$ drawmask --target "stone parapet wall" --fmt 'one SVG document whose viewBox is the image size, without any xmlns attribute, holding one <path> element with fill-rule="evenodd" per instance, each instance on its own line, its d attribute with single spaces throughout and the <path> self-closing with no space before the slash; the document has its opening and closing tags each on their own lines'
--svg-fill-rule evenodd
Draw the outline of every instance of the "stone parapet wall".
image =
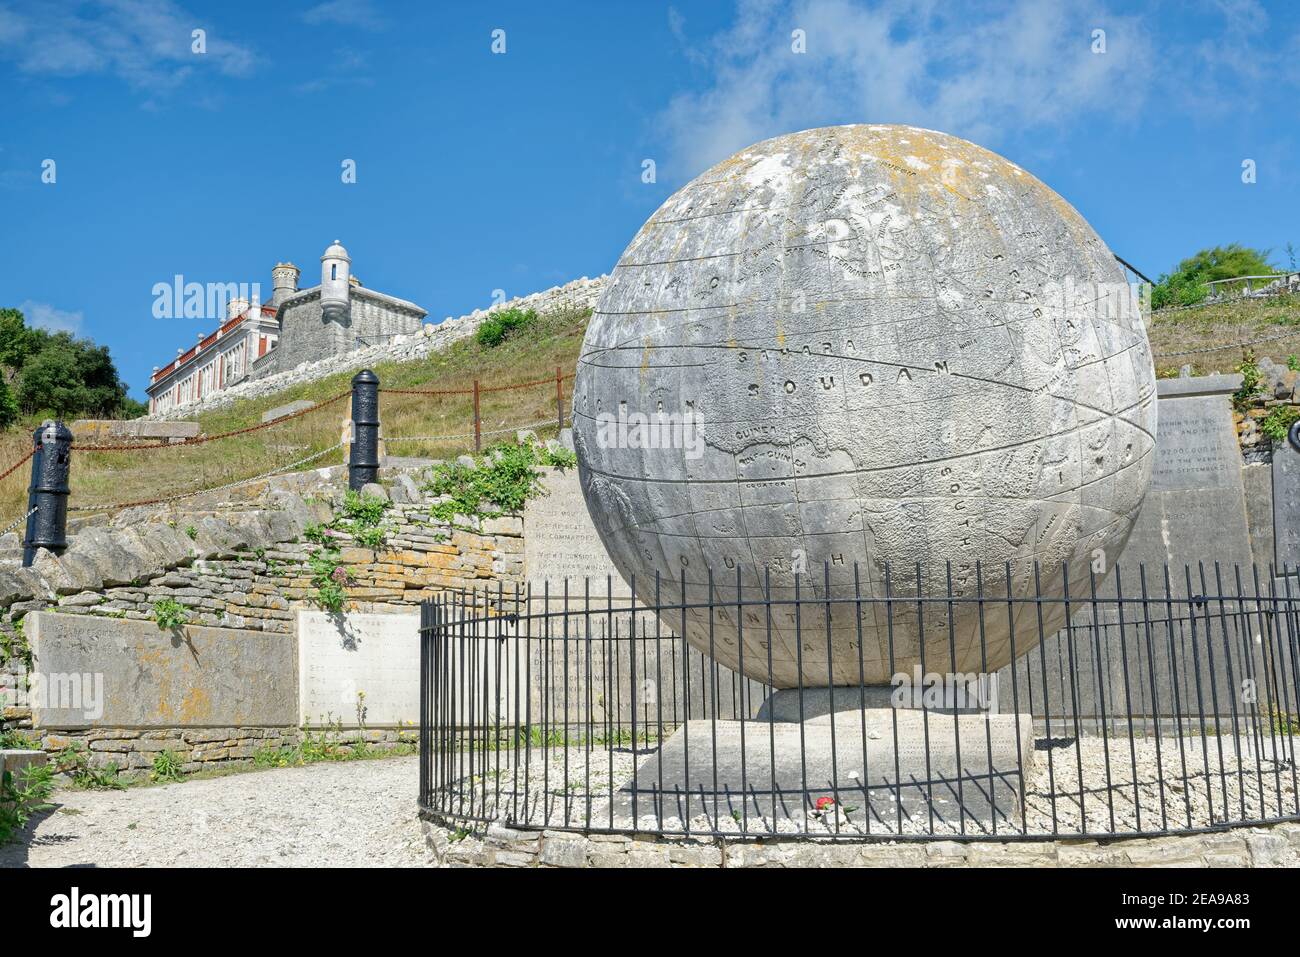
<svg viewBox="0 0 1300 957">
<path fill-rule="evenodd" d="M 156 421 L 191 417 L 206 412 L 227 407 L 240 400 L 264 397 L 298 385 L 338 373 L 362 369 L 383 362 L 398 362 L 418 359 L 442 350 L 474 334 L 485 319 L 493 312 L 515 307 L 543 312 L 564 308 L 594 308 L 603 287 L 605 276 L 592 279 L 584 277 L 551 289 L 506 301 L 487 310 L 477 310 L 458 318 L 451 318 L 409 336 L 398 336 L 389 341 L 298 365 L 241 382 L 203 399 L 179 405 L 145 418 Z"/>
<path fill-rule="evenodd" d="M 1263 828 L 1241 828 L 1214 833 L 1108 841 L 947 841 L 836 843 L 809 841 L 756 841 L 671 840 L 645 835 L 582 834 L 563 831 L 525 831 L 492 824 L 484 832 L 466 835 L 426 818 L 423 823 L 427 845 L 441 867 L 684 867 L 689 868 L 928 867 L 1300 867 L 1300 823 L 1285 823 Z"/>
</svg>

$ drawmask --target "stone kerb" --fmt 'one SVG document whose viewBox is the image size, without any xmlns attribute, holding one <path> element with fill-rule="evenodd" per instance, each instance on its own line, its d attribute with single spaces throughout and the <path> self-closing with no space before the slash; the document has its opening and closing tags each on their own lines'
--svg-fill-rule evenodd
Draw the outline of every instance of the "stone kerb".
<svg viewBox="0 0 1300 957">
<path fill-rule="evenodd" d="M 972 841 L 967 843 L 939 840 L 916 842 L 827 843 L 810 841 L 715 840 L 676 840 L 616 834 L 584 834 L 552 830 L 519 830 L 497 824 L 466 837 L 426 817 L 423 823 L 426 843 L 439 867 L 685 867 L 690 868 L 925 867 L 1300 867 L 1300 823 L 1291 823 L 1172 837 L 1123 839 L 1104 843 L 1093 841 Z"/>
</svg>

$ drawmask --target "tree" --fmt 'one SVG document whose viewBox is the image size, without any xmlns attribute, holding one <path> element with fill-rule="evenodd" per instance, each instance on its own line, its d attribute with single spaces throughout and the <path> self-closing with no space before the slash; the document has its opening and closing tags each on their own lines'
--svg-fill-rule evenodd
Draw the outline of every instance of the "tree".
<svg viewBox="0 0 1300 957">
<path fill-rule="evenodd" d="M 17 309 L 7 308 L 0 308 L 0 365 L 15 370 L 20 369 L 26 358 L 38 351 L 40 343 L 40 330 L 29 329 L 25 324 L 23 313 Z"/>
<path fill-rule="evenodd" d="M 1269 258 L 1272 251 L 1250 248 L 1234 243 L 1226 246 L 1204 249 L 1179 263 L 1174 273 L 1162 275 L 1154 286 L 1152 293 L 1152 306 L 1157 309 L 1173 305 L 1191 305 L 1204 300 L 1209 295 L 1208 282 L 1251 275 L 1273 275 L 1277 270 Z"/>
<path fill-rule="evenodd" d="M 0 430 L 6 429 L 17 421 L 19 410 L 18 404 L 4 376 L 0 373 Z"/>
<path fill-rule="evenodd" d="M 11 370 L 14 389 L 5 388 L 10 404 L 16 399 L 20 413 L 50 412 L 61 417 L 83 414 L 107 416 L 121 413 L 140 415 L 141 404 L 129 399 L 107 348 L 87 339 L 74 338 L 69 332 L 51 333 L 43 329 L 27 327 L 22 312 L 15 309 L 0 309 L 0 378 L 5 378 L 5 369 Z M 6 421 L 0 409 L 0 428 Z"/>
<path fill-rule="evenodd" d="M 53 337 L 39 353 L 26 360 L 18 376 L 18 394 L 23 410 L 29 413 L 48 411 L 60 417 L 67 417 L 88 407 L 90 394 L 80 379 L 77 354 L 68 335 L 62 332 Z"/>
</svg>

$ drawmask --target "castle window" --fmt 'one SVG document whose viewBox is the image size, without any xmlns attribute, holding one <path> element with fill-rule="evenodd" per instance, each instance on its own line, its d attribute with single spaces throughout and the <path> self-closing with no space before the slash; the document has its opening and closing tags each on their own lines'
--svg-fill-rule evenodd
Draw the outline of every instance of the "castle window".
<svg viewBox="0 0 1300 957">
<path fill-rule="evenodd" d="M 337 264 L 331 264 L 331 280 L 337 279 Z"/>
</svg>

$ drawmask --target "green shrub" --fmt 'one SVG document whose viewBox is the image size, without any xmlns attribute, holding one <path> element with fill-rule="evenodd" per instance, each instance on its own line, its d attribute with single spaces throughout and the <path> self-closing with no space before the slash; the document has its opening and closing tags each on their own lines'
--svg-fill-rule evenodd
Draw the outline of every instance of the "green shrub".
<svg viewBox="0 0 1300 957">
<path fill-rule="evenodd" d="M 0 734 L 0 750 L 41 750 L 39 735 L 35 738 L 30 738 L 17 729 L 4 729 Z"/>
<path fill-rule="evenodd" d="M 172 631 L 184 627 L 188 621 L 188 613 L 186 607 L 172 598 L 165 598 L 153 603 L 154 619 L 159 629 L 163 631 Z"/>
<path fill-rule="evenodd" d="M 53 765 L 29 765 L 16 776 L 7 770 L 0 777 L 0 844 L 9 842 L 17 832 L 23 828 L 34 813 L 50 807 L 47 800 L 53 790 Z"/>
<path fill-rule="evenodd" d="M 1163 274 L 1152 288 L 1152 309 L 1158 309 L 1173 306 L 1193 305 L 1202 301 L 1209 295 L 1208 282 L 1250 275 L 1271 275 L 1276 271 L 1269 259 L 1270 251 L 1249 248 L 1235 243 L 1200 251 L 1179 263 L 1173 274 Z"/>
<path fill-rule="evenodd" d="M 1249 350 L 1243 354 L 1242 362 L 1235 368 L 1242 376 L 1242 385 L 1233 395 L 1232 399 L 1234 407 L 1238 412 L 1243 412 L 1260 396 L 1262 377 L 1254 353 Z"/>
<path fill-rule="evenodd" d="M 1300 417 L 1300 407 L 1288 405 L 1281 405 L 1271 408 L 1259 422 L 1259 429 L 1272 440 L 1279 443 L 1285 441 L 1290 428 Z"/>
<path fill-rule="evenodd" d="M 541 456 L 541 464 L 564 469 L 574 468 L 577 464 L 576 453 L 566 448 L 560 447 L 553 450 L 545 450 Z"/>
<path fill-rule="evenodd" d="M 536 469 L 538 455 L 534 446 L 503 443 L 489 448 L 478 460 L 474 468 L 455 463 L 445 463 L 435 467 L 431 480 L 424 488 L 433 495 L 450 495 L 450 500 L 436 505 L 430 512 L 441 521 L 451 521 L 454 515 L 493 517 L 521 509 L 528 497 L 540 490 L 540 474 Z"/>
<path fill-rule="evenodd" d="M 364 495 L 349 488 L 345 495 L 341 511 L 344 519 L 367 527 L 376 526 L 382 521 L 384 514 L 390 507 L 390 502 L 378 496 Z"/>
<path fill-rule="evenodd" d="M 495 347 L 515 333 L 533 324 L 537 319 L 537 314 L 531 309 L 526 310 L 514 307 L 491 312 L 478 328 L 476 338 L 479 345 L 488 348 Z"/>
<path fill-rule="evenodd" d="M 355 542 L 363 547 L 378 549 L 385 546 L 390 529 L 384 524 L 385 513 L 391 506 L 389 500 L 376 496 L 365 496 L 348 489 L 341 509 L 331 526 L 350 535 Z"/>
</svg>

